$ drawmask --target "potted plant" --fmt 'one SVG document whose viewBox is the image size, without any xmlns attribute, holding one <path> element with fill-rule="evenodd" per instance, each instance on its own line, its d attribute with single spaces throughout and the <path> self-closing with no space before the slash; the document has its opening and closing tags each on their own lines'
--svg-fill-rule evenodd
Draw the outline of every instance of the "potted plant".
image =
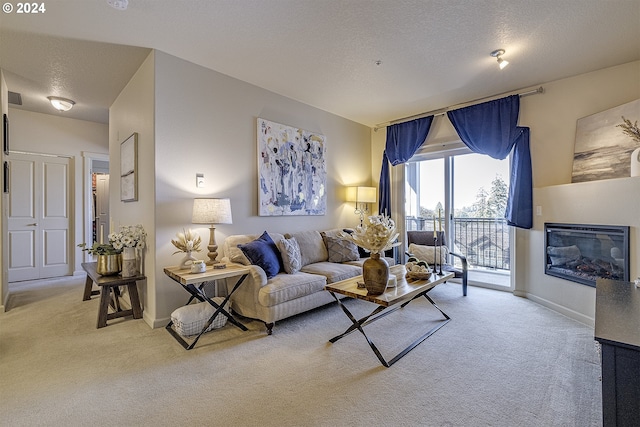
<svg viewBox="0 0 640 427">
<path fill-rule="evenodd" d="M 82 250 L 97 257 L 97 265 L 96 270 L 99 275 L 114 275 L 119 273 L 121 268 L 121 263 L 120 250 L 118 250 L 110 243 L 99 243 L 95 242 L 92 247 L 87 247 L 86 243 L 79 244 L 78 247 L 82 247 Z"/>
</svg>

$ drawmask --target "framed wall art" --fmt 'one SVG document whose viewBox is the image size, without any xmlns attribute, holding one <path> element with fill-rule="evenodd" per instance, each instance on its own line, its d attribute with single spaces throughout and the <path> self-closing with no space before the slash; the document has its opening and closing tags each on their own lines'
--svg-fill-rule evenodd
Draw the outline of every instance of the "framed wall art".
<svg viewBox="0 0 640 427">
<path fill-rule="evenodd" d="M 325 137 L 320 134 L 257 118 L 258 165 L 258 208 L 260 216 L 321 215 L 326 215 L 326 180 Z"/>
<path fill-rule="evenodd" d="M 121 173 L 120 182 L 121 201 L 128 202 L 138 200 L 137 181 L 137 152 L 138 134 L 135 132 L 121 143 L 120 152 L 120 169 Z"/>
<path fill-rule="evenodd" d="M 640 99 L 633 101 L 577 120 L 572 176 L 572 183 L 627 177 L 633 176 L 632 168 L 638 161 L 638 151 L 633 151 L 639 148 L 639 143 L 624 133 L 622 128 L 617 126 L 624 123 L 622 117 L 633 122 L 640 121 Z"/>
</svg>

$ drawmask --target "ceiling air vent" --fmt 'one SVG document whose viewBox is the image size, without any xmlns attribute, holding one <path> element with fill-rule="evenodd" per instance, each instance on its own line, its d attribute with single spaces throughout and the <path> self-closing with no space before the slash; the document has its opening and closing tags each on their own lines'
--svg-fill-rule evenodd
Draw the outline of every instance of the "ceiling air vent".
<svg viewBox="0 0 640 427">
<path fill-rule="evenodd" d="M 19 93 L 8 91 L 8 102 L 9 104 L 22 105 L 22 101 L 21 94 Z"/>
</svg>

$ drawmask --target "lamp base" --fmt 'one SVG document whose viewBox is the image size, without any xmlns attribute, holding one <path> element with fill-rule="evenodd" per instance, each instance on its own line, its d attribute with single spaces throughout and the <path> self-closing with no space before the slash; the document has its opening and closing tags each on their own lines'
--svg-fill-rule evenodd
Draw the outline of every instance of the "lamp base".
<svg viewBox="0 0 640 427">
<path fill-rule="evenodd" d="M 218 247 L 215 245 L 211 246 L 207 246 L 209 251 L 207 255 L 209 259 L 209 260 L 206 261 L 206 265 L 211 265 L 220 263 L 221 262 L 216 259 L 218 255 L 217 250 Z"/>
<path fill-rule="evenodd" d="M 210 238 L 209 243 L 207 247 L 209 251 L 207 255 L 209 259 L 206 263 L 208 265 L 218 264 L 220 262 L 216 259 L 218 255 L 217 251 L 218 247 L 215 241 L 215 228 L 212 224 L 209 229 L 210 231 Z"/>
</svg>

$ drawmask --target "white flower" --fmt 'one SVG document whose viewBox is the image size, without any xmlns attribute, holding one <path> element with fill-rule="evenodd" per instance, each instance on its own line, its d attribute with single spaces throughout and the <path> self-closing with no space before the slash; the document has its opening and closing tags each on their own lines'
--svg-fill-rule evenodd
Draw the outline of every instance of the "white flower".
<svg viewBox="0 0 640 427">
<path fill-rule="evenodd" d="M 134 226 L 121 226 L 118 233 L 113 232 L 109 234 L 108 239 L 115 249 L 120 250 L 125 247 L 144 248 L 146 244 L 146 238 L 147 234 L 142 225 L 138 224 Z"/>
<path fill-rule="evenodd" d="M 378 215 L 369 217 L 362 226 L 358 226 L 354 232 L 350 234 L 344 234 L 345 237 L 351 240 L 359 246 L 372 253 L 381 253 L 398 245 L 401 243 L 396 241 L 399 235 L 396 231 L 396 226 L 394 221 L 390 217 Z"/>
<path fill-rule="evenodd" d="M 187 231 L 183 231 L 183 233 L 177 233 L 176 235 L 177 239 L 173 240 L 172 238 L 171 243 L 178 249 L 174 254 L 182 252 L 193 252 L 191 251 L 200 252 L 201 237 L 190 229 Z"/>
</svg>

